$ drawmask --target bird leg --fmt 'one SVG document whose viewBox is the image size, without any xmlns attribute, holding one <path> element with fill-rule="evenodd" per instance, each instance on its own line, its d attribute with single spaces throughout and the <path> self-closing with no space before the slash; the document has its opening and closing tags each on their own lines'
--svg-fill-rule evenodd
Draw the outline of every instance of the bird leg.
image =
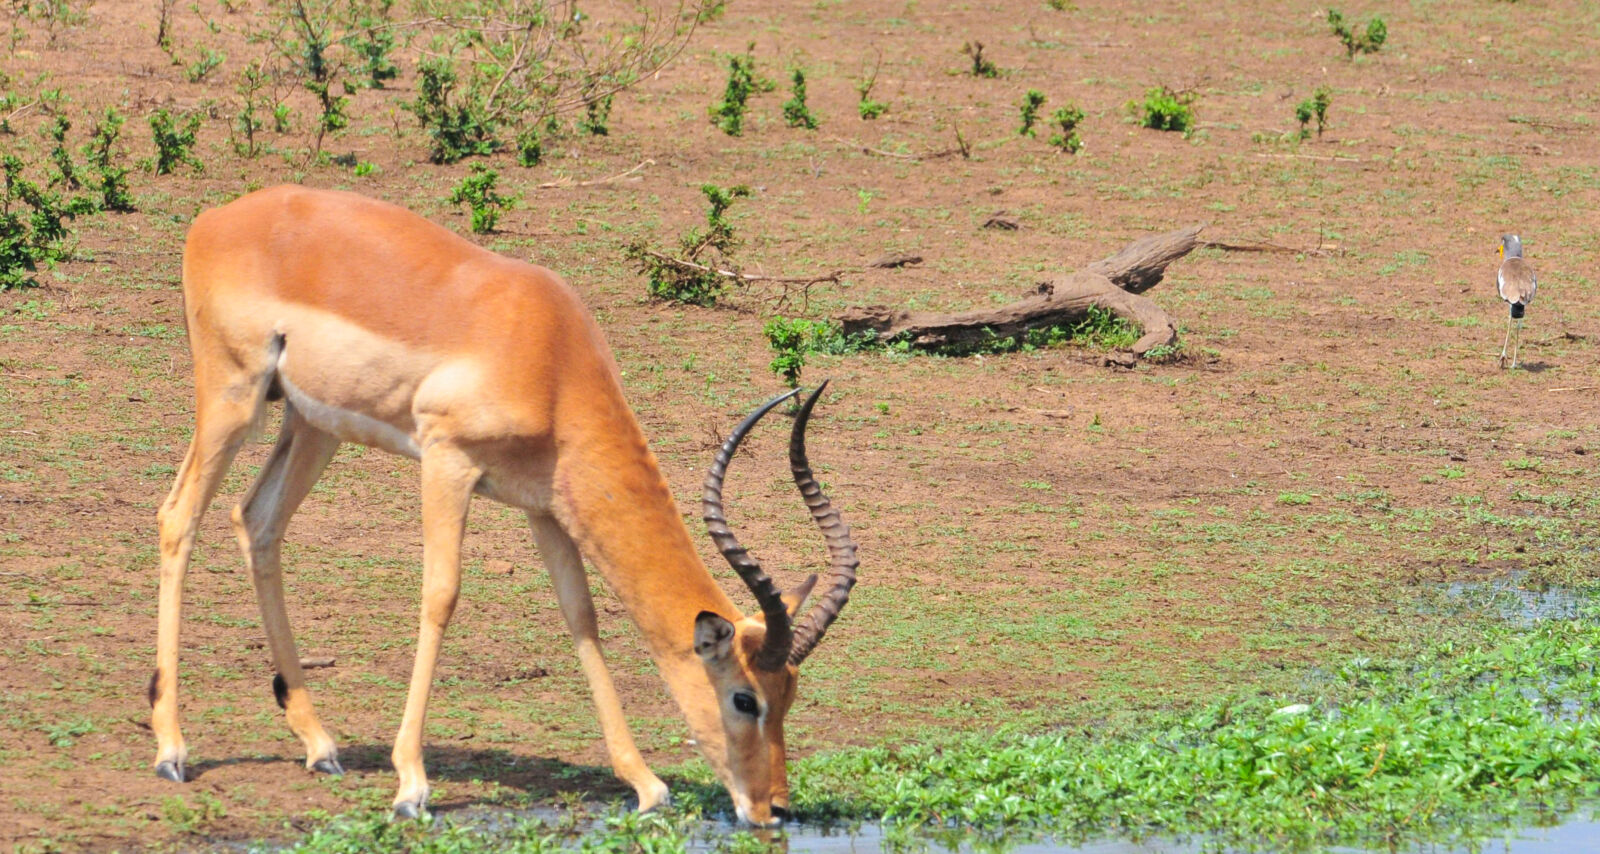
<svg viewBox="0 0 1600 854">
<path fill-rule="evenodd" d="M 1516 322 L 1516 329 L 1514 339 L 1510 368 L 1515 370 L 1518 360 L 1518 352 L 1520 348 L 1520 336 L 1522 325 L 1522 319 L 1518 318 Z"/>
<path fill-rule="evenodd" d="M 1499 358 L 1499 364 L 1502 369 L 1507 368 L 1506 356 L 1510 345 L 1513 323 L 1512 319 L 1508 314 L 1506 334 L 1505 338 Z"/>
</svg>

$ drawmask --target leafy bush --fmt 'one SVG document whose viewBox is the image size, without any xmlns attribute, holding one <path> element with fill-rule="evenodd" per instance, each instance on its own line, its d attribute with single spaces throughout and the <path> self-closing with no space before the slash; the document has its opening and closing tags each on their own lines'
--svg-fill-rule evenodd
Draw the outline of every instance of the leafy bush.
<svg viewBox="0 0 1600 854">
<path fill-rule="evenodd" d="M 502 196 L 496 189 L 498 174 L 493 168 L 475 162 L 471 168 L 471 172 L 453 191 L 448 201 L 453 204 L 465 204 L 469 206 L 472 232 L 484 235 L 493 231 L 501 214 L 514 204 L 514 197 Z"/>
<path fill-rule="evenodd" d="M 430 161 L 441 164 L 454 163 L 468 156 L 491 154 L 499 148 L 498 123 L 488 112 L 486 100 L 475 92 L 456 93 L 457 76 L 451 61 L 442 57 L 432 57 L 420 63 L 418 69 L 418 98 L 403 105 L 416 116 L 431 141 Z"/>
<path fill-rule="evenodd" d="M 1149 88 L 1141 105 L 1135 107 L 1135 112 L 1139 114 L 1141 124 L 1145 127 L 1159 130 L 1189 133 L 1194 125 L 1192 105 L 1196 98 L 1193 92 L 1177 92 L 1165 86 Z"/>
<path fill-rule="evenodd" d="M 42 267 L 47 267 L 70 256 L 69 241 L 72 233 L 65 223 L 80 214 L 93 212 L 93 204 L 86 199 L 77 199 L 67 202 L 24 177 L 25 164 L 14 155 L 6 154 L 0 162 L 4 175 L 4 190 L 0 197 L 0 292 L 38 285 L 33 275 Z"/>
<path fill-rule="evenodd" d="M 996 64 L 983 55 L 984 47 L 982 42 L 974 40 L 964 43 L 962 53 L 968 56 L 971 61 L 971 72 L 974 77 L 989 78 L 996 78 L 1000 75 L 1000 71 Z"/>
<path fill-rule="evenodd" d="M 148 118 L 157 152 L 154 160 L 145 161 L 146 168 L 153 169 L 156 174 L 170 174 L 180 165 L 190 165 L 197 171 L 203 171 L 203 163 L 191 152 L 196 140 L 196 134 L 201 124 L 201 117 L 197 114 L 190 114 L 183 119 L 182 125 L 165 109 L 159 109 Z"/>
<path fill-rule="evenodd" d="M 870 332 L 858 337 L 846 336 L 838 324 L 830 320 L 816 320 L 776 317 L 766 323 L 762 331 L 775 355 L 768 367 L 782 378 L 792 388 L 797 387 L 808 354 L 815 353 L 841 355 L 856 352 L 871 346 L 876 337 Z"/>
<path fill-rule="evenodd" d="M 1327 19 L 1332 31 L 1345 47 L 1347 51 L 1347 57 L 1352 58 L 1358 53 L 1376 53 L 1386 40 L 1387 32 L 1386 24 L 1381 17 L 1375 15 L 1368 21 L 1364 31 L 1358 34 L 1345 21 L 1341 13 L 1337 10 L 1330 8 L 1327 12 Z"/>
<path fill-rule="evenodd" d="M 1309 139 L 1310 134 L 1309 126 L 1314 117 L 1316 123 L 1316 133 L 1319 138 L 1325 129 L 1327 111 L 1331 103 L 1331 90 L 1326 86 L 1319 86 L 1314 92 L 1312 97 L 1301 102 L 1296 108 L 1296 118 L 1300 125 L 1298 135 L 1301 140 Z"/>
<path fill-rule="evenodd" d="M 412 36 L 430 35 L 428 58 L 418 64 L 418 96 L 405 107 L 416 116 L 430 140 L 429 159 L 440 164 L 494 152 L 533 128 L 546 128 L 554 116 L 582 110 L 581 130 L 598 134 L 606 130 L 612 96 L 663 67 L 680 53 L 695 25 L 693 18 L 661 13 L 645 2 L 643 18 L 609 20 L 577 11 L 577 4 L 532 0 L 412 0 L 416 22 L 400 29 Z"/>
<path fill-rule="evenodd" d="M 759 78 L 755 71 L 752 43 L 744 54 L 737 54 L 729 56 L 729 74 L 722 99 L 711 107 L 709 111 L 712 123 L 731 136 L 742 136 L 743 123 L 748 100 L 751 95 L 772 88 L 772 84 Z"/>
<path fill-rule="evenodd" d="M 103 116 L 92 129 L 90 141 L 83 146 L 82 151 L 90 166 L 100 177 L 100 199 L 98 205 L 101 209 L 120 212 L 133 212 L 135 208 L 126 177 L 129 170 L 114 163 L 114 147 L 126 120 L 113 107 L 108 107 Z"/>
<path fill-rule="evenodd" d="M 519 133 L 515 141 L 518 164 L 524 167 L 532 167 L 537 165 L 542 161 L 543 153 L 543 137 L 537 128 L 529 127 Z"/>
<path fill-rule="evenodd" d="M 704 306 L 714 305 L 726 290 L 729 278 L 718 271 L 718 264 L 727 263 L 727 257 L 740 243 L 724 215 L 735 199 L 751 196 L 750 187 L 743 185 L 724 188 L 708 183 L 700 187 L 710 206 L 705 230 L 692 229 L 680 239 L 680 251 L 676 258 L 652 252 L 643 242 L 631 244 L 623 251 L 648 278 L 648 293 L 654 298 L 680 303 Z"/>
<path fill-rule="evenodd" d="M 783 104 L 783 111 L 787 125 L 791 127 L 801 127 L 814 130 L 818 127 L 818 120 L 807 104 L 807 94 L 806 79 L 802 69 L 795 68 L 792 77 L 792 98 Z"/>
<path fill-rule="evenodd" d="M 578 122 L 578 129 L 591 135 L 604 136 L 609 134 L 608 120 L 612 105 L 614 94 L 607 94 L 601 97 L 593 98 L 585 103 L 585 117 Z"/>
<path fill-rule="evenodd" d="M 888 104 L 870 99 L 870 94 L 875 85 L 881 65 L 881 54 L 871 72 L 864 77 L 855 87 L 859 97 L 858 113 L 863 120 L 874 120 L 888 111 Z"/>
<path fill-rule="evenodd" d="M 1029 89 L 1026 93 L 1020 108 L 1021 124 L 1018 134 L 1031 137 L 1035 135 L 1034 126 L 1040 109 L 1046 101 L 1046 96 L 1041 91 L 1034 89 Z"/>
<path fill-rule="evenodd" d="M 1069 153 L 1076 153 L 1082 148 L 1082 141 L 1077 132 L 1076 128 L 1085 117 L 1084 112 L 1075 105 L 1069 103 L 1067 106 L 1056 109 L 1051 115 L 1051 122 L 1054 127 L 1059 128 L 1059 132 L 1051 135 L 1049 143 Z"/>
</svg>

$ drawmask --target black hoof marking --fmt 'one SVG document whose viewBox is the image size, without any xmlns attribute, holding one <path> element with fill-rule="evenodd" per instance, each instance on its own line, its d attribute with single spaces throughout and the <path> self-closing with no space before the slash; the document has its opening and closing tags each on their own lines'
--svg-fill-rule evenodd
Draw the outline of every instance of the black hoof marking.
<svg viewBox="0 0 1600 854">
<path fill-rule="evenodd" d="M 327 758 L 316 761 L 312 766 L 312 770 L 318 772 L 332 776 L 338 777 L 344 775 L 344 770 L 336 758 Z"/>
<path fill-rule="evenodd" d="M 176 783 L 185 783 L 184 770 L 181 764 L 173 761 L 161 761 L 156 767 L 156 775 L 160 778 Z"/>
<path fill-rule="evenodd" d="M 419 805 L 408 801 L 395 804 L 393 811 L 393 818 L 401 820 L 413 820 L 418 818 L 421 814 L 421 810 Z"/>
<path fill-rule="evenodd" d="M 288 694 L 288 689 L 286 683 L 281 674 L 275 674 L 272 685 L 276 701 L 280 709 L 286 709 Z"/>
<path fill-rule="evenodd" d="M 161 672 L 158 667 L 153 672 L 148 683 L 147 690 L 147 698 L 151 707 L 155 705 L 160 696 L 159 684 Z"/>
</svg>

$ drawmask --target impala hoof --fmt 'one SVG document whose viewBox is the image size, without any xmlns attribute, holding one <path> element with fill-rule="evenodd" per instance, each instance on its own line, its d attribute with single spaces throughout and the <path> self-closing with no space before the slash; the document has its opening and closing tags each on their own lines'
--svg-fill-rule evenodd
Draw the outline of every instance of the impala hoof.
<svg viewBox="0 0 1600 854">
<path fill-rule="evenodd" d="M 327 758 L 318 760 L 311 765 L 311 770 L 331 776 L 338 777 L 344 775 L 344 770 L 336 758 Z"/>
<path fill-rule="evenodd" d="M 422 814 L 422 809 L 420 804 L 408 801 L 404 801 L 395 804 L 393 808 L 393 819 L 398 820 L 414 820 L 419 818 Z"/>
<path fill-rule="evenodd" d="M 181 783 L 185 782 L 184 766 L 179 762 L 169 760 L 158 763 L 155 770 L 158 777 L 175 783 Z"/>
</svg>

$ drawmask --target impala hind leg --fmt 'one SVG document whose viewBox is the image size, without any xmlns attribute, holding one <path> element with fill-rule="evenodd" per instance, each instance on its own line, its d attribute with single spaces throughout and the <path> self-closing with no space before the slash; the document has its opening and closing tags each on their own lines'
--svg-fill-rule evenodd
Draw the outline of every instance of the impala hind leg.
<svg viewBox="0 0 1600 854">
<path fill-rule="evenodd" d="M 608 752 L 616 774 L 638 792 L 640 811 L 652 809 L 667 802 L 670 796 L 667 787 L 649 768 L 635 745 L 601 650 L 595 612 L 578 548 L 553 517 L 529 512 L 529 518 L 537 546 L 548 568 L 564 618 L 573 637 L 577 654 L 593 695 Z"/>
<path fill-rule="evenodd" d="M 155 769 L 158 776 L 174 782 L 184 782 L 187 751 L 178 720 L 177 674 L 183 583 L 200 522 L 233 458 L 247 437 L 258 407 L 265 405 L 259 397 L 244 403 L 233 402 L 243 395 L 218 395 L 197 407 L 196 429 L 172 488 L 158 512 L 160 561 L 158 610 L 157 665 L 148 685 L 152 729 L 159 743 Z"/>
<path fill-rule="evenodd" d="M 307 768 L 334 775 L 343 774 L 334 740 L 325 731 L 313 710 L 288 617 L 282 584 L 281 546 L 287 524 L 338 448 L 339 439 L 308 424 L 291 405 L 286 404 L 283 424 L 278 441 L 247 496 L 234 508 L 232 520 L 245 560 L 253 578 L 268 643 L 277 673 L 272 684 L 279 704 L 285 711 L 290 728 L 305 746 Z"/>
<path fill-rule="evenodd" d="M 481 474 L 464 452 L 444 444 L 426 445 L 422 454 L 422 516 L 424 536 L 423 583 L 419 640 L 404 713 L 392 756 L 400 783 L 393 807 L 396 818 L 414 818 L 421 815 L 429 792 L 421 749 L 428 699 L 444 632 L 460 595 L 460 552 L 471 494 Z"/>
</svg>

